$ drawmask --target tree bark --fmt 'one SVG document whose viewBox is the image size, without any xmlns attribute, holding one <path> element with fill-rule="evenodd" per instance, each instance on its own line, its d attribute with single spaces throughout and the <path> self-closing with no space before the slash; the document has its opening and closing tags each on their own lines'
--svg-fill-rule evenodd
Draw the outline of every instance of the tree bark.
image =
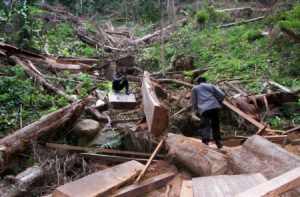
<svg viewBox="0 0 300 197">
<path fill-rule="evenodd" d="M 0 189 L 0 196 L 8 196 L 10 197 L 21 196 L 23 193 L 24 192 L 28 191 L 29 187 L 45 175 L 45 172 L 41 167 L 37 166 L 33 166 L 26 169 L 26 170 L 18 174 L 17 176 L 13 177 L 9 177 L 10 180 L 13 181 L 13 184 L 9 184 L 9 185 Z"/>
<path fill-rule="evenodd" d="M 165 27 L 161 30 L 158 30 L 149 34 L 148 34 L 145 36 L 141 38 L 136 39 L 133 41 L 137 44 L 139 44 L 143 42 L 148 42 L 148 40 L 156 36 L 160 35 L 162 31 L 166 31 L 172 28 L 177 24 L 180 23 L 178 24 L 183 24 L 187 22 L 188 20 L 188 18 L 183 18 L 185 19 L 182 19 L 178 21 L 174 24 L 169 25 Z"/>
<path fill-rule="evenodd" d="M 165 145 L 169 155 L 177 162 L 183 165 L 189 169 L 194 173 L 200 176 L 219 175 L 224 174 L 227 169 L 227 163 L 228 159 L 226 155 L 219 152 L 206 146 L 199 141 L 194 139 L 175 134 L 169 133 Z"/>
<path fill-rule="evenodd" d="M 15 56 L 10 56 L 10 59 L 16 63 L 14 64 L 18 64 L 20 65 L 24 68 L 26 73 L 30 76 L 34 78 L 40 85 L 44 86 L 56 94 L 64 97 L 70 101 L 76 101 L 76 98 L 74 98 L 68 95 L 61 90 L 57 88 L 48 82 L 37 70 L 32 64 L 30 61 L 25 58 L 26 59 L 21 60 L 19 57 Z"/>
<path fill-rule="evenodd" d="M 234 23 L 230 23 L 221 25 L 220 28 L 226 28 L 239 25 L 248 23 L 257 21 L 261 20 L 265 18 L 265 16 L 261 16 L 261 17 L 254 18 L 247 20 Z"/>
<path fill-rule="evenodd" d="M 229 164 L 230 170 L 235 174 L 262 173 L 268 180 L 295 168 L 300 165 L 300 157 L 291 153 L 277 145 L 276 145 L 261 137 L 257 135 L 254 135 L 247 140 L 242 147 L 237 148 L 232 151 L 230 155 Z"/>
<path fill-rule="evenodd" d="M 0 140 L 0 169 L 2 169 L 9 157 L 14 154 L 19 152 L 24 149 L 30 144 L 31 140 L 36 139 L 41 136 L 47 134 L 52 131 L 54 131 L 58 128 L 69 119 L 78 117 L 84 109 L 84 107 L 88 100 L 79 100 L 54 112 L 42 117 L 37 121 L 25 127 L 20 129 L 9 135 L 5 137 Z"/>
</svg>

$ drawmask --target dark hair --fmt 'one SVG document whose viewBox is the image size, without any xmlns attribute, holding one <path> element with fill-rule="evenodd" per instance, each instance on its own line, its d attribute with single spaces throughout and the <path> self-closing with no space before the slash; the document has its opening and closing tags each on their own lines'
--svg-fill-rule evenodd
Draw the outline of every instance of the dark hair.
<svg viewBox="0 0 300 197">
<path fill-rule="evenodd" d="M 204 77 L 199 77 L 199 79 L 198 77 L 196 81 L 197 83 L 198 84 L 199 84 L 203 82 L 205 83 L 206 82 L 206 78 Z"/>
</svg>

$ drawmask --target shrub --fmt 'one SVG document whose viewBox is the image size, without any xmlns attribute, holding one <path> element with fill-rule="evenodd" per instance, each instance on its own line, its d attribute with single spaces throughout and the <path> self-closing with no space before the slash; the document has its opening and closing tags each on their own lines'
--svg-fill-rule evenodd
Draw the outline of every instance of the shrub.
<svg viewBox="0 0 300 197">
<path fill-rule="evenodd" d="M 197 12 L 196 16 L 196 20 L 198 24 L 203 25 L 205 24 L 209 17 L 207 12 L 205 11 L 201 11 Z"/>
</svg>

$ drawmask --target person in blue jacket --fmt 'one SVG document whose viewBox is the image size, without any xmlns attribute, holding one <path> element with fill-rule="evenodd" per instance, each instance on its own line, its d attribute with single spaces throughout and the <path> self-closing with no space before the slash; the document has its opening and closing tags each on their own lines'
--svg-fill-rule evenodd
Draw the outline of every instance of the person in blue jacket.
<svg viewBox="0 0 300 197">
<path fill-rule="evenodd" d="M 200 116 L 201 122 L 201 132 L 202 142 L 207 145 L 209 145 L 210 139 L 210 130 L 212 130 L 212 134 L 218 148 L 222 148 L 223 145 L 221 141 L 220 124 L 219 116 L 220 112 L 221 105 L 225 97 L 224 92 L 214 85 L 209 83 L 206 83 L 206 79 L 203 77 L 199 77 L 197 80 L 197 85 L 192 90 L 191 101 L 193 108 L 197 110 Z"/>
</svg>

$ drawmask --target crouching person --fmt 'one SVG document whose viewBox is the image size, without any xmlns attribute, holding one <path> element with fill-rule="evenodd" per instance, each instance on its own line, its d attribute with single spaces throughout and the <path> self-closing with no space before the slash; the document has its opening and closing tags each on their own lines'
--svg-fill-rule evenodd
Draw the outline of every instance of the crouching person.
<svg viewBox="0 0 300 197">
<path fill-rule="evenodd" d="M 114 92 L 118 93 L 123 89 L 125 88 L 125 92 L 128 96 L 129 94 L 129 85 L 126 75 L 126 71 L 124 71 L 121 67 L 117 66 L 115 72 L 113 76 L 113 80 L 112 87 L 114 91 Z"/>
</svg>

